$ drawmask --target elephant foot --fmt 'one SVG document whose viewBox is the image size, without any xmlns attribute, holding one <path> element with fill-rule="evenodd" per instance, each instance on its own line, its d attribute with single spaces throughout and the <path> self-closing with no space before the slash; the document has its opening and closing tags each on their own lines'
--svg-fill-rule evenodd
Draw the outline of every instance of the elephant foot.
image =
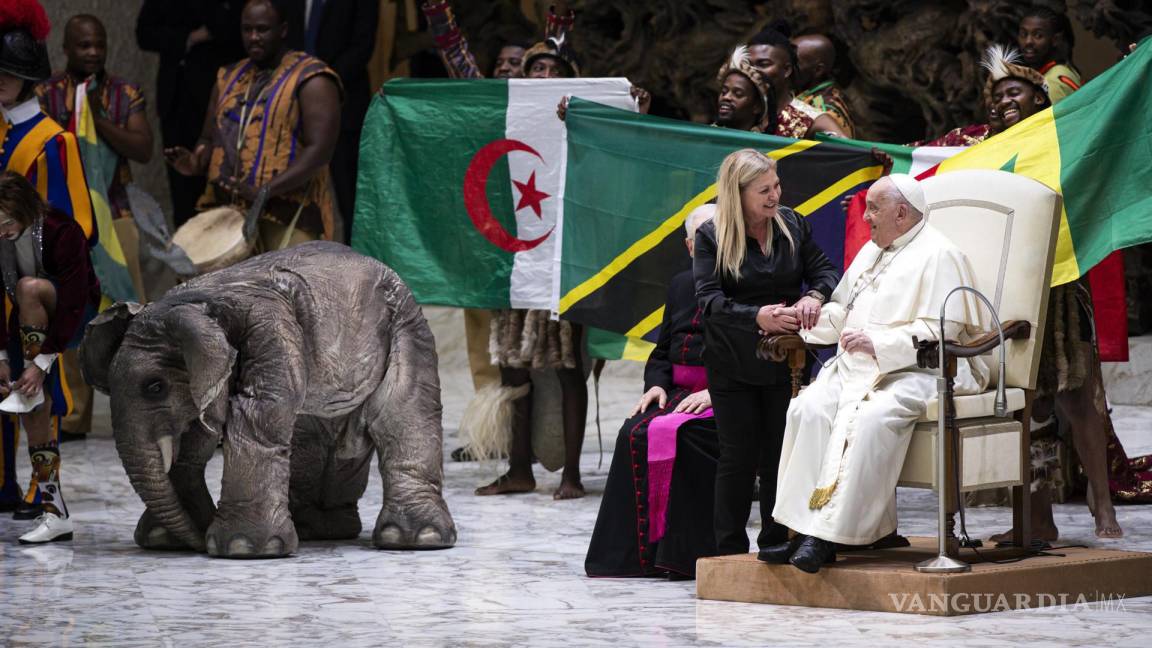
<svg viewBox="0 0 1152 648">
<path fill-rule="evenodd" d="M 180 540 L 166 528 L 160 525 L 146 508 L 139 520 L 134 533 L 134 540 L 139 547 L 149 550 L 174 551 L 184 551 L 192 549 L 188 544 Z"/>
<path fill-rule="evenodd" d="M 358 537 L 362 529 L 362 525 L 357 506 L 352 506 L 329 510 L 314 508 L 306 508 L 294 510 L 292 516 L 298 536 L 301 541 L 354 539 Z"/>
<path fill-rule="evenodd" d="M 457 535 L 455 526 L 446 505 L 440 497 L 436 496 L 434 501 L 408 505 L 402 508 L 391 504 L 386 505 L 378 517 L 373 534 L 373 545 L 381 549 L 442 549 L 454 546 Z"/>
<path fill-rule="evenodd" d="M 297 550 L 299 542 L 297 533 L 291 519 L 285 519 L 282 523 L 274 525 L 270 528 L 257 525 L 245 519 L 230 519 L 218 517 L 208 529 L 206 536 L 207 554 L 216 557 L 244 559 L 287 557 Z"/>
</svg>

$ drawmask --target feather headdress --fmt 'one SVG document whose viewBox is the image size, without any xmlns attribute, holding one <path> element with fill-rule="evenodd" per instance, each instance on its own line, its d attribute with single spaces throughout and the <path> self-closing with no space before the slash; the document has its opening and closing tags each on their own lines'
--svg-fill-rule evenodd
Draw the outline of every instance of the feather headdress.
<svg viewBox="0 0 1152 648">
<path fill-rule="evenodd" d="M 719 70 L 717 77 L 718 84 L 722 85 L 729 74 L 736 72 L 748 78 L 760 95 L 763 107 L 761 123 L 754 129 L 758 132 L 765 132 L 773 117 L 774 101 L 775 96 L 770 83 L 760 70 L 754 67 L 746 46 L 739 46 L 734 49 L 730 56 Z"/>
<path fill-rule="evenodd" d="M 997 44 L 992 44 L 987 48 L 980 65 L 990 73 L 985 86 L 984 95 L 986 102 L 991 96 L 995 84 L 1006 78 L 1017 78 L 1030 83 L 1041 89 L 1047 96 L 1048 88 L 1044 75 L 1037 71 L 1024 65 L 1018 51 L 1013 48 Z"/>
</svg>

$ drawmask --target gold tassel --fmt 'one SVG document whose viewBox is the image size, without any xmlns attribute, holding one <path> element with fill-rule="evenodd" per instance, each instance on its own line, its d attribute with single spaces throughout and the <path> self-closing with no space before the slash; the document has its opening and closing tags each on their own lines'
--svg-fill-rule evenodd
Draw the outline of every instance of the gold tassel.
<svg viewBox="0 0 1152 648">
<path fill-rule="evenodd" d="M 809 501 L 809 508 L 813 510 L 821 509 L 829 503 L 838 483 L 838 479 L 831 484 L 831 485 L 814 489 Z"/>
</svg>

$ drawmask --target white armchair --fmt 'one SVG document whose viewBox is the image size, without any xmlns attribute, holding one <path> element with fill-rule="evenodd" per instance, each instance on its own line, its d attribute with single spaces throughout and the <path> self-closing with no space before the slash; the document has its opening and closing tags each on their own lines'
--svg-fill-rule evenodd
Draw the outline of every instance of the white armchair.
<svg viewBox="0 0 1152 648">
<path fill-rule="evenodd" d="M 991 301 L 1000 316 L 1006 342 L 1006 375 L 999 375 L 999 338 L 995 332 L 967 344 L 945 342 L 945 366 L 955 376 L 955 358 L 987 354 L 988 365 L 993 369 L 992 381 L 986 393 L 953 397 L 944 410 L 946 428 L 959 438 L 958 448 L 950 439 L 945 448 L 946 517 L 948 554 L 955 555 L 958 545 L 952 528 L 958 499 L 953 468 L 959 464 L 960 492 L 1003 486 L 1013 487 L 1014 541 L 1024 547 L 1030 543 L 1028 486 L 1030 482 L 1030 439 L 1027 426 L 1037 377 L 1048 295 L 1062 202 L 1060 195 L 1035 180 L 1002 171 L 968 170 L 937 175 L 921 182 L 929 207 L 927 220 L 952 240 L 970 259 L 977 289 Z M 915 428 L 899 481 L 902 486 L 936 489 L 938 484 L 936 443 L 941 404 L 934 398 Z M 793 394 L 798 393 L 805 364 L 805 346 L 798 336 L 780 336 L 763 340 L 760 353 L 780 360 L 787 359 L 793 371 Z M 1008 418 L 994 417 L 995 390 L 1001 380 L 1006 386 Z M 939 363 L 936 342 L 921 344 L 921 366 L 936 367 Z"/>
</svg>

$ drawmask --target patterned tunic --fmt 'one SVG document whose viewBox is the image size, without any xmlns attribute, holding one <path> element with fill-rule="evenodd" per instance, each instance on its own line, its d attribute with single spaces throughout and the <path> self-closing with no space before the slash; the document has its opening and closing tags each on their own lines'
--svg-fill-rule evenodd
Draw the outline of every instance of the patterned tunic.
<svg viewBox="0 0 1152 648">
<path fill-rule="evenodd" d="M 339 80 L 335 73 L 320 60 L 302 52 L 288 51 L 275 70 L 262 70 L 248 58 L 220 69 L 217 84 L 217 101 L 207 188 L 198 205 L 201 210 L 233 202 L 214 182 L 220 178 L 235 177 L 238 170 L 244 182 L 255 188 L 259 188 L 290 167 L 296 160 L 301 143 L 302 125 L 299 89 L 308 79 L 327 74 L 339 87 Z M 262 217 L 287 226 L 295 220 L 295 228 L 331 240 L 333 228 L 333 205 L 327 166 L 302 188 L 271 198 Z"/>
<path fill-rule="evenodd" d="M 139 87 L 119 77 L 108 76 L 100 87 L 101 99 L 108 119 L 120 127 L 126 127 L 131 115 L 144 112 L 146 108 L 145 98 Z M 43 109 L 53 119 L 71 132 L 75 132 L 77 126 L 73 123 L 76 83 L 68 73 L 60 73 L 37 86 L 36 91 Z M 118 155 L 115 173 L 107 190 L 107 194 L 114 218 L 127 218 L 131 216 L 125 187 L 133 181 L 128 159 Z"/>
<path fill-rule="evenodd" d="M 829 114 L 838 125 L 847 137 L 853 137 L 854 129 L 846 99 L 841 91 L 831 79 L 798 94 L 796 98 L 823 113 Z"/>
<path fill-rule="evenodd" d="M 801 102 L 794 100 L 779 113 L 777 127 L 774 135 L 797 139 L 802 139 L 806 137 L 816 118 L 810 113 L 813 109 L 805 104 L 796 105 Z"/>
<path fill-rule="evenodd" d="M 974 124 L 953 129 L 937 139 L 931 140 L 923 140 L 910 143 L 906 146 L 916 147 L 925 146 L 960 147 L 972 146 L 982 142 L 991 136 L 989 124 Z"/>
</svg>

